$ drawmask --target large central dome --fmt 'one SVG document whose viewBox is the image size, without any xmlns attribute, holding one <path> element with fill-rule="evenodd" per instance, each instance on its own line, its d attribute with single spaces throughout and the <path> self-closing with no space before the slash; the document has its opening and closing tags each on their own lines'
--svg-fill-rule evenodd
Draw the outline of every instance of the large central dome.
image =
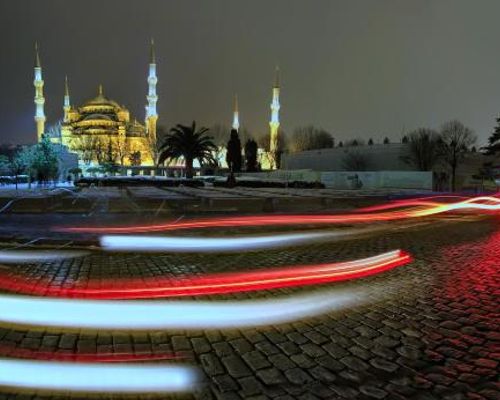
<svg viewBox="0 0 500 400">
<path fill-rule="evenodd" d="M 90 106 L 97 106 L 95 105 L 103 106 L 120 107 L 118 103 L 117 104 L 114 100 L 108 99 L 105 95 L 104 97 L 102 85 L 99 85 L 98 94 L 96 97 L 86 102 L 83 107 Z"/>
</svg>

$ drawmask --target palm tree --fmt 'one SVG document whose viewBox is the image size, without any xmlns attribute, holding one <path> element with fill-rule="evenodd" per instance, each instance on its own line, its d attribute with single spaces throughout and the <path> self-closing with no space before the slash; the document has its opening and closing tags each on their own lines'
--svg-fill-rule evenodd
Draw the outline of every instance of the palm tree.
<svg viewBox="0 0 500 400">
<path fill-rule="evenodd" d="M 185 159 L 186 177 L 193 178 L 193 160 L 198 159 L 201 165 L 205 161 L 210 162 L 214 162 L 213 155 L 217 148 L 213 141 L 212 137 L 205 134 L 210 130 L 203 127 L 197 131 L 195 120 L 190 127 L 179 124 L 170 130 L 169 134 L 166 135 L 160 148 L 160 152 L 158 161 L 159 165 L 167 159 L 178 159 L 182 157 Z"/>
</svg>

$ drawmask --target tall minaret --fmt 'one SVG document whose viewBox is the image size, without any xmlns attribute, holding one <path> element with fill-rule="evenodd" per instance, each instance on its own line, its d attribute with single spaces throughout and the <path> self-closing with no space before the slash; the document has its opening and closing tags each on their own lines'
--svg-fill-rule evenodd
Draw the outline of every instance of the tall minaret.
<svg viewBox="0 0 500 400">
<path fill-rule="evenodd" d="M 234 104 L 233 119 L 232 128 L 237 131 L 239 131 L 240 124 L 239 121 L 239 115 L 238 102 L 238 98 L 236 94 L 235 96 Z"/>
<path fill-rule="evenodd" d="M 69 112 L 71 107 L 70 102 L 69 88 L 68 79 L 66 75 L 65 79 L 65 83 L 64 102 L 63 108 L 64 112 L 64 117 L 63 121 L 68 123 L 69 119 Z"/>
<path fill-rule="evenodd" d="M 156 137 L 156 125 L 158 117 L 156 106 L 158 98 L 156 91 L 156 87 L 158 80 L 156 74 L 156 61 L 154 44 L 154 40 L 151 38 L 150 51 L 149 74 L 147 81 L 148 81 L 148 92 L 147 99 L 148 103 L 146 106 L 146 117 L 145 115 L 146 128 L 149 135 L 154 138 Z"/>
<path fill-rule="evenodd" d="M 278 139 L 280 122 L 279 121 L 279 113 L 280 107 L 279 96 L 280 92 L 279 71 L 279 67 L 276 67 L 275 82 L 273 88 L 273 93 L 272 102 L 270 106 L 271 110 L 271 119 L 269 123 L 270 127 L 270 153 L 274 155 L 278 147 Z"/>
<path fill-rule="evenodd" d="M 34 102 L 36 106 L 36 111 L 34 119 L 35 119 L 37 132 L 37 137 L 38 141 L 40 141 L 45 130 L 45 124 L 46 118 L 44 112 L 44 107 L 45 99 L 43 93 L 44 82 L 42 78 L 42 70 L 37 43 L 35 43 L 35 54 L 34 77 L 34 81 L 35 93 Z"/>
</svg>

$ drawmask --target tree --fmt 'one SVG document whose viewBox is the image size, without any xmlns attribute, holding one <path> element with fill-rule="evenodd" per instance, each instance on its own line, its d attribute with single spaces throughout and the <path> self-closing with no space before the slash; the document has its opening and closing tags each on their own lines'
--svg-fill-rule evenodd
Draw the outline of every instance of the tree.
<svg viewBox="0 0 500 400">
<path fill-rule="evenodd" d="M 323 129 L 310 125 L 307 126 L 296 128 L 289 139 L 289 150 L 292 152 L 298 152 L 302 151 L 326 148 L 330 148 L 334 146 L 334 139 L 330 133 Z"/>
<path fill-rule="evenodd" d="M 258 148 L 264 149 L 264 153 L 262 156 L 266 158 L 269 165 L 272 170 L 275 167 L 279 169 L 281 161 L 281 156 L 287 147 L 288 143 L 287 136 L 283 130 L 279 130 L 278 134 L 277 143 L 277 147 L 274 153 L 271 153 L 270 148 L 270 134 L 268 133 L 262 134 L 257 136 L 256 140 L 258 144 Z"/>
<path fill-rule="evenodd" d="M 16 191 L 18 187 L 18 176 L 23 173 L 28 173 L 28 180 L 29 188 L 31 188 L 31 184 L 33 172 L 32 166 L 35 155 L 34 153 L 35 146 L 23 146 L 14 156 L 12 162 L 12 166 L 15 177 Z"/>
<path fill-rule="evenodd" d="M 217 166 L 221 166 L 220 165 L 224 158 L 223 158 L 226 150 L 226 146 L 228 138 L 228 132 L 230 132 L 229 128 L 226 125 L 218 123 L 213 125 L 210 129 L 210 133 L 213 138 L 213 142 L 216 146 L 216 150 L 214 150 L 214 157 L 217 162 Z"/>
<path fill-rule="evenodd" d="M 343 143 L 341 140 L 338 144 L 338 147 L 343 147 Z"/>
<path fill-rule="evenodd" d="M 494 155 L 498 153 L 500 153 L 500 117 L 496 118 L 497 125 L 494 129 L 494 131 L 488 139 L 488 145 L 484 147 L 485 153 L 488 155 Z"/>
<path fill-rule="evenodd" d="M 357 138 L 355 139 L 346 141 L 345 144 L 347 146 L 361 146 L 365 144 L 364 140 L 359 138 Z"/>
<path fill-rule="evenodd" d="M 34 149 L 31 168 L 36 172 L 37 181 L 43 183 L 56 179 L 58 175 L 59 156 L 59 152 L 55 145 L 51 141 L 49 136 L 44 134 L 38 144 L 34 145 Z"/>
<path fill-rule="evenodd" d="M 135 151 L 129 154 L 129 161 L 131 166 L 140 166 L 141 164 L 141 152 L 139 151 Z"/>
<path fill-rule="evenodd" d="M 370 145 L 370 146 L 374 144 L 374 142 L 372 138 L 371 137 L 368 141 L 368 145 Z"/>
<path fill-rule="evenodd" d="M 244 148 L 246 167 L 246 171 L 249 172 L 253 172 L 257 171 L 257 158 L 258 146 L 256 141 L 252 139 L 249 139 L 245 144 Z"/>
<path fill-rule="evenodd" d="M 409 140 L 407 135 L 404 135 L 402 138 L 401 142 L 404 144 L 407 144 Z"/>
<path fill-rule="evenodd" d="M 441 130 L 441 139 L 439 145 L 439 150 L 443 159 L 448 165 L 451 171 L 452 187 L 452 191 L 455 191 L 456 187 L 456 172 L 458 165 L 466 156 L 470 149 L 475 143 L 477 141 L 477 137 L 470 128 L 467 127 L 457 120 L 452 120 L 442 125 Z"/>
<path fill-rule="evenodd" d="M 387 137 L 385 137 L 383 141 L 383 143 L 384 145 L 389 144 L 390 144 L 390 139 Z"/>
<path fill-rule="evenodd" d="M 363 171 L 367 170 L 368 166 L 368 160 L 366 155 L 358 151 L 350 151 L 343 157 L 342 164 L 343 168 L 347 171 Z"/>
<path fill-rule="evenodd" d="M 230 169 L 231 173 L 236 172 L 240 172 L 242 165 L 242 160 L 241 143 L 238 134 L 237 130 L 232 129 L 230 134 L 230 138 L 227 144 L 226 161 Z"/>
<path fill-rule="evenodd" d="M 0 175 L 9 175 L 11 170 L 11 163 L 8 157 L 4 155 L 0 155 Z"/>
<path fill-rule="evenodd" d="M 204 161 L 213 162 L 213 153 L 216 149 L 216 145 L 213 142 L 211 136 L 207 135 L 208 129 L 203 127 L 196 131 L 196 122 L 194 120 L 191 126 L 186 126 L 179 124 L 172 128 L 165 138 L 160 148 L 160 152 L 158 160 L 159 165 L 168 159 L 175 159 L 184 158 L 186 167 L 186 178 L 193 178 L 193 160 L 198 159 L 201 165 Z"/>
<path fill-rule="evenodd" d="M 408 134 L 408 156 L 402 158 L 404 161 L 415 166 L 420 171 L 430 171 L 439 159 L 440 157 L 440 134 L 434 130 L 426 128 L 420 128 Z"/>
<path fill-rule="evenodd" d="M 101 144 L 99 138 L 93 135 L 81 135 L 72 142 L 70 146 L 71 150 L 79 153 L 82 160 L 87 164 L 89 164 L 94 161 L 97 161 L 98 157 L 98 154 L 101 155 L 101 149 L 100 151 Z"/>
<path fill-rule="evenodd" d="M 59 139 L 61 138 L 62 120 L 58 120 L 57 122 L 52 125 L 50 125 L 46 131 L 46 136 L 47 134 L 49 138 Z"/>
</svg>

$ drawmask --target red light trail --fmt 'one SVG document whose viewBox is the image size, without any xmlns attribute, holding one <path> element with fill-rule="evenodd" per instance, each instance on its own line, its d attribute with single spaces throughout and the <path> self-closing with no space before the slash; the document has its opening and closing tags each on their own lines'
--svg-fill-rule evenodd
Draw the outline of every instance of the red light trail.
<svg viewBox="0 0 500 400">
<path fill-rule="evenodd" d="M 390 221 L 430 216 L 458 210 L 470 210 L 500 212 L 500 198 L 492 196 L 481 196 L 450 203 L 427 201 L 421 198 L 394 202 L 384 205 L 358 210 L 358 213 L 321 215 L 293 215 L 247 216 L 205 219 L 157 224 L 119 227 L 65 227 L 55 228 L 59 231 L 78 233 L 128 233 L 173 231 L 177 230 L 222 227 L 238 227 L 319 224 L 340 224 L 363 223 Z M 367 212 L 401 208 L 410 207 L 411 209 L 382 212 Z M 433 198 L 441 198 L 439 195 Z"/>
<path fill-rule="evenodd" d="M 358 260 L 345 262 L 300 266 L 295 266 L 246 272 L 217 274 L 182 278 L 158 279 L 151 280 L 137 279 L 88 282 L 85 287 L 62 288 L 56 287 L 51 287 L 49 281 L 35 284 L 13 276 L 4 274 L 0 274 L 0 288 L 26 294 L 57 297 L 101 299 L 142 299 L 225 294 L 293 287 L 335 282 L 355 279 L 377 274 L 406 264 L 412 261 L 412 257 L 401 249 L 376 256 Z"/>
</svg>

